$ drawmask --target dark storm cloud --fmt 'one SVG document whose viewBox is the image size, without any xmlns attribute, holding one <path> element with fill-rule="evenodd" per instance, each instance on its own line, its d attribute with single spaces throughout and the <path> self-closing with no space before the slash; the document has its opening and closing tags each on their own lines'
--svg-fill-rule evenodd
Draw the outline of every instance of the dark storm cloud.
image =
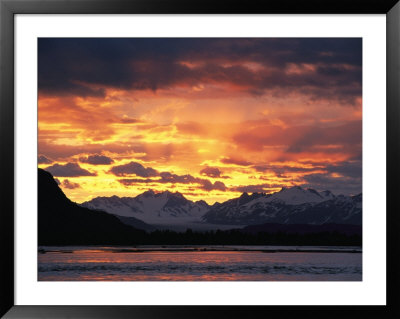
<svg viewBox="0 0 400 319">
<path fill-rule="evenodd" d="M 93 154 L 95 155 L 90 155 L 86 157 L 83 157 L 79 158 L 79 161 L 83 163 L 86 163 L 94 165 L 108 165 L 113 163 L 115 161 L 109 157 L 103 155 Z"/>
<path fill-rule="evenodd" d="M 38 164 L 49 164 L 53 163 L 53 160 L 50 159 L 43 155 L 39 155 L 38 158 Z"/>
<path fill-rule="evenodd" d="M 68 177 L 89 176 L 96 176 L 96 174 L 88 171 L 80 167 L 78 164 L 74 163 L 68 163 L 64 165 L 60 164 L 55 164 L 44 169 L 49 172 L 54 176 L 61 177 Z"/>
<path fill-rule="evenodd" d="M 158 171 L 150 167 L 146 168 L 142 165 L 140 163 L 134 162 L 130 162 L 130 163 L 122 165 L 111 167 L 110 172 L 115 175 L 121 177 L 123 176 L 134 175 L 142 177 L 152 177 L 157 176 L 159 175 Z"/>
<path fill-rule="evenodd" d="M 217 178 L 221 177 L 221 173 L 223 173 L 216 167 L 204 167 L 200 172 L 200 174 L 215 178 Z"/>
<path fill-rule="evenodd" d="M 39 91 L 45 93 L 59 95 L 68 94 L 84 96 L 103 96 L 105 87 L 142 90 L 146 89 L 155 90 L 181 84 L 190 86 L 202 83 L 230 83 L 244 87 L 249 93 L 258 95 L 273 88 L 299 89 L 308 90 L 313 94 L 330 94 L 334 93 L 333 97 L 341 98 L 350 87 L 353 95 L 361 95 L 361 64 L 362 40 L 357 38 L 316 38 L 304 39 L 300 38 L 270 39 L 233 39 L 213 38 L 169 39 L 165 38 L 153 39 L 91 39 L 85 38 L 67 39 L 41 38 L 38 45 L 39 57 Z M 290 64 L 302 65 L 310 64 L 315 66 L 312 73 L 302 72 L 288 74 L 284 72 Z M 262 69 L 252 69 L 242 64 L 246 62 L 258 63 Z"/>
</svg>

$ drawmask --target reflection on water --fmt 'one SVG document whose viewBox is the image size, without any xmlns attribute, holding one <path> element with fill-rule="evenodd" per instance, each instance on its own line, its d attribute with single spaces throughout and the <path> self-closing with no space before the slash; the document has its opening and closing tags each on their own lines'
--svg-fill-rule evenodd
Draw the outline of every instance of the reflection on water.
<svg viewBox="0 0 400 319">
<path fill-rule="evenodd" d="M 240 247 L 230 248 L 223 251 L 215 251 L 210 247 L 198 249 L 177 247 L 166 249 L 150 247 L 142 249 L 107 247 L 40 247 L 38 258 L 38 279 L 44 281 L 81 281 L 90 280 L 99 281 L 103 280 L 114 281 L 160 281 L 164 280 L 175 281 L 224 281 L 228 280 L 243 281 L 362 281 L 362 254 L 360 249 L 353 249 L 337 247 L 333 250 L 329 248 L 315 248 L 318 252 L 292 252 L 296 247 L 285 247 L 289 252 L 268 248 L 251 248 L 244 250 Z"/>
</svg>

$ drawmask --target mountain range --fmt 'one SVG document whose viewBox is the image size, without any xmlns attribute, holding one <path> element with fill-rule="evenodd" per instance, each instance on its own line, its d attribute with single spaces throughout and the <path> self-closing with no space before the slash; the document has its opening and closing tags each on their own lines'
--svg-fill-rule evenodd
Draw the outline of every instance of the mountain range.
<svg viewBox="0 0 400 319">
<path fill-rule="evenodd" d="M 353 196 L 335 195 L 328 191 L 318 192 L 312 189 L 304 189 L 298 186 L 290 188 L 283 188 L 278 192 L 271 194 L 256 193 L 251 195 L 244 193 L 238 198 L 232 199 L 220 204 L 213 205 L 207 213 L 202 218 L 205 222 L 219 224 L 252 225 L 266 223 L 297 224 L 310 224 L 319 225 L 327 223 L 348 224 L 362 225 L 362 195 Z"/>
<path fill-rule="evenodd" d="M 81 206 L 97 210 L 103 210 L 115 215 L 126 217 L 134 217 L 148 224 L 167 225 L 184 224 L 194 222 L 200 222 L 202 217 L 211 207 L 204 201 L 200 201 L 194 202 L 187 199 L 179 192 L 173 193 L 168 191 L 155 193 L 152 189 L 134 197 L 120 197 L 116 196 L 106 197 L 97 197 L 89 201 L 82 203 Z"/>
<path fill-rule="evenodd" d="M 181 225 L 193 223 L 224 225 L 253 225 L 267 223 L 292 224 L 304 224 L 319 225 L 331 223 L 362 225 L 362 194 L 354 196 L 335 195 L 329 191 L 319 192 L 315 190 L 295 186 L 288 188 L 283 188 L 278 192 L 272 194 L 258 193 L 249 194 L 243 193 L 240 197 L 228 200 L 222 203 L 216 203 L 210 206 L 204 201 L 190 201 L 178 192 L 173 193 L 168 191 L 162 192 L 147 191 L 135 197 L 120 197 L 116 196 L 106 197 L 97 197 L 80 205 L 92 209 L 105 211 L 122 218 L 133 217 L 148 224 L 157 225 Z"/>
<path fill-rule="evenodd" d="M 233 221 L 223 217 L 229 206 L 234 213 L 253 209 L 255 205 L 292 207 L 294 213 L 289 217 L 297 216 L 295 209 L 307 205 L 307 212 L 314 212 L 316 216 L 322 212 L 330 212 L 332 216 L 340 216 L 348 222 L 352 220 L 358 222 L 357 218 L 361 218 L 361 195 L 353 197 L 338 196 L 301 189 L 284 189 L 274 194 L 243 194 L 238 198 L 210 206 L 202 201 L 193 202 L 186 199 L 181 194 L 168 192 L 157 193 L 150 191 L 125 201 L 136 203 L 135 209 L 129 209 L 123 205 L 116 205 L 120 198 L 103 198 L 102 203 L 108 201 L 107 209 L 91 209 L 73 202 L 67 198 L 50 173 L 39 169 L 38 174 L 38 245 L 141 245 L 145 244 L 156 245 L 185 245 L 189 244 L 206 245 L 318 245 L 361 245 L 361 225 L 326 222 L 322 224 L 261 223 L 242 228 L 233 223 L 228 225 L 210 223 L 211 217 L 222 215 L 221 221 L 225 223 Z M 156 224 L 152 226 L 133 216 L 123 216 L 115 214 L 119 206 L 126 215 L 146 216 L 149 211 L 149 220 L 158 222 L 158 218 L 169 223 L 163 230 Z M 172 231 L 172 221 L 178 223 L 187 220 L 197 220 L 197 225 L 202 225 L 195 232 L 190 229 L 192 224 L 188 223 L 179 231 Z M 239 215 L 240 221 L 244 223 L 248 218 Z M 332 212 L 326 209 L 334 204 L 336 208 Z M 299 198 L 298 194 L 305 194 L 303 199 Z M 110 208 L 116 208 L 112 214 Z M 204 225 L 213 227 L 207 229 Z M 320 196 L 324 197 L 317 201 Z"/>
</svg>

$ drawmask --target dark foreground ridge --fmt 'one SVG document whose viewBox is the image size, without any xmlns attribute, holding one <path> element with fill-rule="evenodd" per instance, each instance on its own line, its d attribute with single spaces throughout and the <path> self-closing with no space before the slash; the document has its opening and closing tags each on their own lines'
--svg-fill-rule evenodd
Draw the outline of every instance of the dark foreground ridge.
<svg viewBox="0 0 400 319">
<path fill-rule="evenodd" d="M 39 245 L 98 244 L 119 244 L 123 242 L 132 243 L 136 237 L 141 237 L 145 232 L 134 228 L 124 224 L 116 217 L 110 214 L 104 212 L 91 210 L 80 206 L 69 200 L 58 186 L 51 174 L 39 168 L 38 175 L 38 239 Z"/>
<path fill-rule="evenodd" d="M 122 223 L 120 219 L 113 215 L 105 212 L 85 208 L 69 200 L 58 186 L 51 174 L 39 168 L 38 175 L 38 242 L 39 246 L 70 245 L 143 245 L 147 244 L 154 245 L 290 245 L 361 246 L 361 227 L 354 225 L 338 225 L 334 224 L 322 225 L 289 225 L 269 224 L 249 226 L 243 229 L 236 229 L 220 231 L 195 232 L 189 229 L 185 232 L 163 231 L 157 230 L 150 233 Z"/>
</svg>

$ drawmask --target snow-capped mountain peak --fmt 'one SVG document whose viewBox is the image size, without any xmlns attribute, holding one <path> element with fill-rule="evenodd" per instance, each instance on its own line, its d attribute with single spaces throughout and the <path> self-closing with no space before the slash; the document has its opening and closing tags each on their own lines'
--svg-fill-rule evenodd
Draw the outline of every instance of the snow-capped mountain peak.
<svg viewBox="0 0 400 319">
<path fill-rule="evenodd" d="M 296 185 L 295 187 L 283 188 L 278 192 L 270 194 L 244 194 L 235 199 L 232 199 L 220 204 L 211 206 L 209 211 L 203 217 L 203 221 L 211 223 L 230 223 L 240 225 L 260 224 L 268 222 L 277 223 L 289 223 L 322 224 L 327 222 L 361 224 L 362 204 L 361 195 L 351 197 L 342 195 L 336 196 L 329 191 L 319 192 L 313 189 L 305 189 Z"/>
<path fill-rule="evenodd" d="M 173 193 L 169 191 L 157 192 L 149 190 L 135 197 L 119 197 L 115 196 L 109 197 L 98 197 L 81 204 L 82 206 L 94 209 L 102 210 L 117 215 L 125 217 L 135 217 L 147 223 L 160 224 L 173 224 L 187 222 L 199 221 L 205 212 L 209 210 L 209 206 L 205 201 L 193 202 L 185 198 L 181 193 L 177 192 Z"/>
<path fill-rule="evenodd" d="M 334 194 L 328 190 L 326 190 L 319 193 L 327 200 L 333 199 L 337 197 Z"/>
<path fill-rule="evenodd" d="M 321 194 L 315 190 L 310 188 L 304 189 L 299 186 L 295 186 L 289 188 L 283 187 L 280 191 L 273 194 L 268 198 L 264 201 L 269 202 L 278 201 L 288 205 L 297 205 L 307 203 L 317 203 L 326 200 L 325 196 Z"/>
</svg>

